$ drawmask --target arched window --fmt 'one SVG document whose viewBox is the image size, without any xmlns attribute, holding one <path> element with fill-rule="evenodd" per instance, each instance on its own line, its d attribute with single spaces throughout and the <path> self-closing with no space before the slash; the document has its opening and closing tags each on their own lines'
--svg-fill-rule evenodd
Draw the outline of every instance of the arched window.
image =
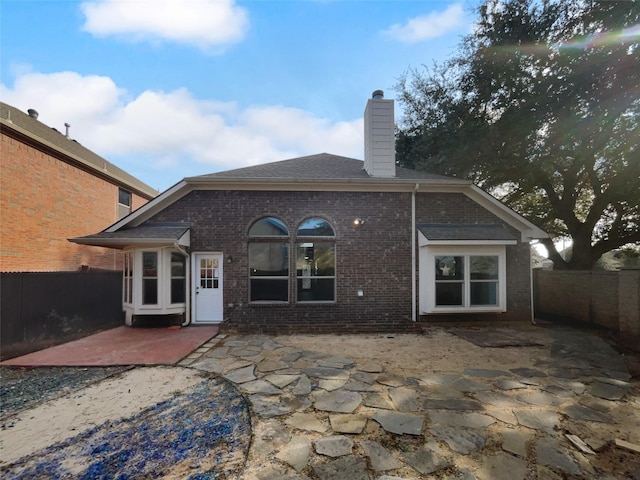
<svg viewBox="0 0 640 480">
<path fill-rule="evenodd" d="M 333 227 L 324 219 L 315 217 L 307 219 L 301 223 L 297 231 L 296 240 L 296 274 L 297 280 L 296 284 L 297 302 L 334 302 L 336 297 L 335 246 L 335 233 Z"/>
<path fill-rule="evenodd" d="M 289 233 L 285 223 L 274 217 L 265 217 L 256 221 L 249 229 L 249 260 L 250 302 L 288 302 L 289 298 Z"/>
</svg>

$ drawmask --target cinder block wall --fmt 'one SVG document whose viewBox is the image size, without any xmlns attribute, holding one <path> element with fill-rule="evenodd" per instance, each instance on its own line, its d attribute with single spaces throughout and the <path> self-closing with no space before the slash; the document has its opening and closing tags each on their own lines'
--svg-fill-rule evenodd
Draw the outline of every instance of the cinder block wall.
<svg viewBox="0 0 640 480">
<path fill-rule="evenodd" d="M 531 321 L 532 317 L 531 297 L 530 246 L 527 242 L 506 246 L 507 276 L 507 313 L 488 313 L 456 315 L 449 314 L 421 316 L 421 321 L 454 321 L 458 320 L 473 321 Z M 416 199 L 416 215 L 418 223 L 470 223 L 503 224 L 519 239 L 520 233 L 493 214 L 479 205 L 464 194 L 456 193 L 429 193 L 418 195 Z"/>
<path fill-rule="evenodd" d="M 535 270 L 535 304 L 536 314 L 543 316 L 561 317 L 602 326 L 612 330 L 635 336 L 640 335 L 640 270 L 606 271 L 557 271 Z"/>
<path fill-rule="evenodd" d="M 618 300 L 619 310 L 619 328 L 620 332 L 636 337 L 640 340 L 640 270 L 624 270 L 619 272 L 619 296 Z"/>
<path fill-rule="evenodd" d="M 119 270 L 123 267 L 121 253 L 117 250 L 78 245 L 68 242 L 67 238 L 88 235 L 102 230 L 117 220 L 118 186 L 110 183 L 3 133 L 0 144 L 1 171 L 0 180 L 0 210 L 2 214 L 0 225 L 0 271 L 8 272 L 23 271 L 74 271 L 85 265 L 94 268 Z M 134 209 L 146 203 L 145 199 L 134 194 L 132 198 L 132 205 Z"/>
</svg>

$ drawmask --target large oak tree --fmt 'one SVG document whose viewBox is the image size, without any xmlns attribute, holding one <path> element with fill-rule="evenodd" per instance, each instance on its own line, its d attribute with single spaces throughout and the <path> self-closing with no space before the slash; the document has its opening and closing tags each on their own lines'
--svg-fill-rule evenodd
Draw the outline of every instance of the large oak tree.
<svg viewBox="0 0 640 480">
<path fill-rule="evenodd" d="M 404 115 L 398 129 L 397 156 L 400 165 L 473 180 L 554 237 L 572 239 L 571 259 L 564 260 L 550 239 L 543 240 L 557 269 L 589 269 L 606 252 L 640 240 L 640 5 L 639 1 L 486 0 L 478 9 L 477 26 L 449 61 L 422 69 L 412 69 L 402 76 L 397 86 Z"/>
</svg>

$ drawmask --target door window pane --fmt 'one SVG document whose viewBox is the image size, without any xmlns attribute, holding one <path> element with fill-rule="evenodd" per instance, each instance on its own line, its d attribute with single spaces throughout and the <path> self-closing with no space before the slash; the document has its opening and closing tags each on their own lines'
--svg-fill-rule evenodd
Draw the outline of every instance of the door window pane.
<svg viewBox="0 0 640 480">
<path fill-rule="evenodd" d="M 217 283 L 219 268 L 219 258 L 202 258 L 200 261 L 200 288 L 206 289 L 217 288 Z"/>
</svg>

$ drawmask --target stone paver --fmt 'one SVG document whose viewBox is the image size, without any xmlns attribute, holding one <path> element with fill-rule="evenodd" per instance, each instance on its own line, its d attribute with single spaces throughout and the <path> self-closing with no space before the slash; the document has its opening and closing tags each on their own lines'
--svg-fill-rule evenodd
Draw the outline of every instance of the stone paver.
<svg viewBox="0 0 640 480">
<path fill-rule="evenodd" d="M 468 455 L 482 449 L 486 442 L 486 437 L 475 430 L 442 425 L 438 425 L 431 428 L 430 431 L 435 437 L 444 442 L 453 450 L 464 455 Z"/>
<path fill-rule="evenodd" d="M 353 480 L 371 480 L 367 470 L 366 460 L 359 456 L 344 456 L 337 459 L 319 464 L 313 465 L 313 471 L 320 480 L 342 480 L 346 479 Z"/>
<path fill-rule="evenodd" d="M 482 463 L 482 467 L 477 475 L 478 480 L 512 480 L 525 478 L 526 470 L 526 464 L 524 460 L 512 456 L 508 454 L 501 453 L 486 457 Z"/>
<path fill-rule="evenodd" d="M 306 436 L 294 436 L 291 440 L 276 456 L 277 458 L 290 465 L 298 472 L 305 468 L 309 461 L 311 450 L 311 442 Z"/>
<path fill-rule="evenodd" d="M 353 450 L 353 441 L 342 435 L 335 435 L 323 437 L 315 441 L 315 449 L 318 454 L 333 457 L 338 457 L 351 454 Z"/>
<path fill-rule="evenodd" d="M 362 397 L 359 393 L 349 391 L 341 390 L 336 392 L 328 392 L 318 395 L 318 396 L 314 403 L 315 409 L 326 411 L 340 413 L 351 413 L 362 403 Z"/>
<path fill-rule="evenodd" d="M 368 419 L 365 415 L 349 414 L 331 414 L 329 417 L 331 428 L 334 432 L 339 433 L 360 434 L 364 429 Z"/>
<path fill-rule="evenodd" d="M 384 447 L 380 443 L 373 441 L 365 441 L 367 440 L 359 442 L 369 460 L 374 471 L 379 472 L 398 469 L 402 467 L 403 463 L 397 459 Z"/>
<path fill-rule="evenodd" d="M 290 417 L 285 421 L 286 424 L 298 429 L 302 430 L 313 431 L 323 433 L 328 430 L 328 425 L 324 422 L 318 419 L 315 415 L 307 413 L 297 412 Z"/>
<path fill-rule="evenodd" d="M 555 480 L 570 475 L 580 478 L 608 479 L 591 466 L 589 457 L 564 446 L 562 432 L 570 429 L 571 421 L 610 423 L 610 411 L 621 401 L 627 401 L 631 386 L 624 364 L 604 341 L 588 336 L 578 339 L 570 332 L 550 330 L 551 355 L 528 366 L 500 369 L 472 366 L 461 372 L 425 372 L 417 378 L 404 377 L 398 372 L 388 371 L 382 362 L 355 362 L 349 358 L 312 351 L 279 344 L 277 337 L 261 335 L 233 336 L 205 345 L 184 360 L 193 368 L 222 375 L 244 392 L 253 412 L 253 439 L 251 451 L 256 460 L 247 464 L 246 480 L 416 480 L 420 478 L 440 478 L 450 480 L 505 480 L 533 474 L 540 480 Z M 597 444 L 599 438 L 586 438 L 590 443 Z"/>
<path fill-rule="evenodd" d="M 404 457 L 405 461 L 421 474 L 424 475 L 428 475 L 448 467 L 450 463 L 441 453 L 425 445 L 412 452 L 406 453 Z"/>
<path fill-rule="evenodd" d="M 423 417 L 419 415 L 386 411 L 378 411 L 371 417 L 383 427 L 387 431 L 392 433 L 401 434 L 420 435 L 423 424 Z"/>
</svg>

